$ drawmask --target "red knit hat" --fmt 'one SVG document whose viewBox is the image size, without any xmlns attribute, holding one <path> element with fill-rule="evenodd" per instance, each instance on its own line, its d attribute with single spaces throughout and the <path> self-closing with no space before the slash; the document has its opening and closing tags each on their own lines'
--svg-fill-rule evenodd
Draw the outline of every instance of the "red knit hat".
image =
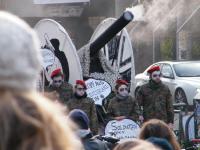
<svg viewBox="0 0 200 150">
<path fill-rule="evenodd" d="M 87 88 L 84 80 L 76 80 L 76 85 L 80 85 L 83 86 L 86 90 Z"/>
<path fill-rule="evenodd" d="M 150 74 L 155 71 L 160 71 L 160 66 L 156 66 L 158 65 L 154 66 L 153 66 L 148 69 L 147 72 Z"/>
<path fill-rule="evenodd" d="M 51 73 L 51 78 L 53 78 L 58 75 L 61 75 L 63 78 L 63 75 L 61 69 L 62 68 L 59 68 L 55 70 Z"/>
<path fill-rule="evenodd" d="M 120 79 L 119 79 L 117 80 L 116 81 L 116 85 L 120 86 L 118 85 L 124 85 L 128 86 L 128 82 L 124 80 Z"/>
</svg>

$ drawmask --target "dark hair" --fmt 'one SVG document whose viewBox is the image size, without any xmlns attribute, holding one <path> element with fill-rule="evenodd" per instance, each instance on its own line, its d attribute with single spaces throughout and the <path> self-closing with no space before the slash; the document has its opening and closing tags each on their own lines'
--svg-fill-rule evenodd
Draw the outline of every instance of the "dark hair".
<svg viewBox="0 0 200 150">
<path fill-rule="evenodd" d="M 144 123 L 141 129 L 139 137 L 141 137 L 139 138 L 145 140 L 153 136 L 154 137 L 166 139 L 172 146 L 174 150 L 180 150 L 180 146 L 176 140 L 175 136 L 171 130 L 166 123 L 160 120 L 156 119 L 152 119 Z"/>
<path fill-rule="evenodd" d="M 82 85 L 80 86 L 83 86 L 83 87 L 86 91 L 87 87 L 86 87 Z M 77 85 L 73 86 L 76 88 L 77 88 Z"/>
<path fill-rule="evenodd" d="M 123 85 L 127 86 L 129 89 L 129 85 L 123 84 L 117 84 L 116 83 L 115 88 L 117 91 L 119 87 Z"/>
</svg>

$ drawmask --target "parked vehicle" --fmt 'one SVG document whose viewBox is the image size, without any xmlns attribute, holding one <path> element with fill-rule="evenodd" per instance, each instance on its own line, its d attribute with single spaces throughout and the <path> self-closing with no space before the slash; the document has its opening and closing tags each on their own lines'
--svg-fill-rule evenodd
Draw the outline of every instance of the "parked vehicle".
<svg viewBox="0 0 200 150">
<path fill-rule="evenodd" d="M 172 61 L 161 61 L 163 62 L 158 62 L 148 67 L 144 72 L 137 75 L 136 74 L 135 80 L 136 78 L 136 82 L 135 95 L 138 91 L 138 90 L 141 86 L 149 81 L 149 77 L 147 71 L 151 66 L 155 65 L 159 65 L 161 68 L 161 75 L 162 73 L 161 79 L 163 83 L 167 85 L 170 89 L 171 93 L 173 97 L 174 103 L 178 103 L 183 102 L 187 104 L 188 105 L 193 105 L 193 99 L 197 92 L 200 92 L 200 61 L 178 61 L 180 62 Z"/>
</svg>

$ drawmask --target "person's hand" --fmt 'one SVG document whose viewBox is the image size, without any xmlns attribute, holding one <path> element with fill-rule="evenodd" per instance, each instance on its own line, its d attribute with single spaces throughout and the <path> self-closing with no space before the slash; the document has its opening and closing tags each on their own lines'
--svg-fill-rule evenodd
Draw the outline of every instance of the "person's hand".
<svg viewBox="0 0 200 150">
<path fill-rule="evenodd" d="M 120 121 L 124 119 L 126 119 L 126 117 L 124 116 L 121 116 L 113 118 L 118 121 Z"/>
<path fill-rule="evenodd" d="M 173 130 L 173 126 L 174 127 L 172 123 L 168 123 L 168 127 L 172 130 Z"/>
<path fill-rule="evenodd" d="M 139 117 L 139 121 L 143 122 L 144 120 L 144 118 L 141 114 Z"/>
</svg>

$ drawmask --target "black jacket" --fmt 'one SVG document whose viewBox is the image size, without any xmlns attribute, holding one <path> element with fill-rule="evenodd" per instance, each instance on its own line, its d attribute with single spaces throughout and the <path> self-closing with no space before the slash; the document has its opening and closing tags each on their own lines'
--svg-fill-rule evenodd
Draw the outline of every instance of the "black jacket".
<svg viewBox="0 0 200 150">
<path fill-rule="evenodd" d="M 92 133 L 86 130 L 85 129 L 85 133 L 84 130 L 80 131 L 82 132 L 81 138 L 83 146 L 84 146 L 84 150 L 109 150 L 105 142 L 98 140 L 100 139 L 93 138 Z"/>
</svg>

